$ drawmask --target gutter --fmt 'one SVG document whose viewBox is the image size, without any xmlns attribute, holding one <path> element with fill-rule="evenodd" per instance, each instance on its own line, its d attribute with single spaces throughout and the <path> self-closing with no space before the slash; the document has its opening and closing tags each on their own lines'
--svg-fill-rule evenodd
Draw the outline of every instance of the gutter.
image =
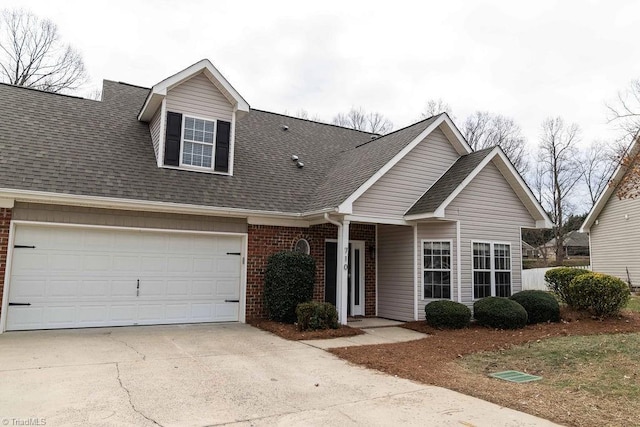
<svg viewBox="0 0 640 427">
<path fill-rule="evenodd" d="M 276 211 L 269 211 L 238 208 L 227 208 L 166 202 L 93 196 L 54 193 L 38 191 L 22 190 L 17 191 L 10 189 L 0 188 L 0 198 L 12 199 L 22 202 L 68 205 L 77 206 L 138 211 L 151 211 L 169 213 L 239 217 L 260 216 L 280 218 L 299 219 L 330 212 L 335 212 L 337 208 L 326 208 L 314 211 L 295 213 Z"/>
</svg>

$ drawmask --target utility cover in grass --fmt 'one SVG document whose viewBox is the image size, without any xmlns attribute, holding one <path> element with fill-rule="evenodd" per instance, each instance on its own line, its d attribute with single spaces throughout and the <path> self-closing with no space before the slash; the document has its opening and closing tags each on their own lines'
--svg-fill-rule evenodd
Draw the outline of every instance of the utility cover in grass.
<svg viewBox="0 0 640 427">
<path fill-rule="evenodd" d="M 506 371 L 490 374 L 489 376 L 500 379 L 512 382 L 519 383 L 523 383 L 540 380 L 543 378 L 539 376 L 536 376 L 513 370 L 508 370 L 510 371 Z"/>
</svg>

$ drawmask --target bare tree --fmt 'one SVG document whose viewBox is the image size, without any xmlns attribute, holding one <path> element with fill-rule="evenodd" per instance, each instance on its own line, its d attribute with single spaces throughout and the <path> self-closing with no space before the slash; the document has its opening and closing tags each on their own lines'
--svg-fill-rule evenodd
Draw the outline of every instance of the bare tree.
<svg viewBox="0 0 640 427">
<path fill-rule="evenodd" d="M 638 133 L 640 129 L 640 79 L 635 79 L 623 91 L 619 91 L 615 101 L 606 104 L 608 115 L 608 122 L 615 124 L 622 132 L 622 139 L 626 140 L 628 144 Z"/>
<path fill-rule="evenodd" d="M 421 119 L 425 119 L 442 113 L 446 113 L 452 116 L 452 109 L 449 104 L 439 97 L 438 99 L 429 99 L 426 104 L 424 111 L 421 115 Z"/>
<path fill-rule="evenodd" d="M 41 19 L 29 12 L 21 10 L 3 10 L 0 16 L 0 79 L 7 83 L 34 88 L 55 93 L 75 90 L 86 81 L 85 67 L 80 54 L 70 46 L 61 42 L 59 36 L 57 26 L 49 20 Z"/>
<path fill-rule="evenodd" d="M 620 160 L 619 154 L 616 146 L 602 141 L 593 141 L 585 152 L 583 160 L 580 164 L 582 173 L 582 178 L 588 193 L 591 204 L 589 208 L 593 206 L 601 193 L 607 186 L 612 175 Z"/>
<path fill-rule="evenodd" d="M 506 116 L 481 111 L 477 111 L 465 120 L 462 131 L 468 143 L 474 150 L 478 150 L 498 145 L 500 146 L 518 171 L 522 174 L 526 173 L 528 168 L 526 140 L 522 134 L 520 126 L 516 124 L 514 120 Z"/>
<path fill-rule="evenodd" d="M 583 174 L 580 162 L 579 152 L 577 146 L 579 139 L 580 130 L 577 124 L 566 125 L 561 117 L 547 118 L 542 124 L 542 129 L 538 154 L 538 160 L 534 185 L 537 189 L 542 204 L 549 213 L 554 224 L 553 228 L 556 245 L 556 260 L 560 264 L 564 261 L 563 242 L 564 223 L 571 212 L 570 198 Z"/>
<path fill-rule="evenodd" d="M 378 134 L 384 134 L 390 132 L 393 128 L 392 122 L 381 114 L 377 112 L 373 112 L 367 113 L 362 107 L 356 108 L 352 108 L 346 113 L 340 113 L 333 117 L 332 123 L 336 125 L 362 131 Z"/>
</svg>

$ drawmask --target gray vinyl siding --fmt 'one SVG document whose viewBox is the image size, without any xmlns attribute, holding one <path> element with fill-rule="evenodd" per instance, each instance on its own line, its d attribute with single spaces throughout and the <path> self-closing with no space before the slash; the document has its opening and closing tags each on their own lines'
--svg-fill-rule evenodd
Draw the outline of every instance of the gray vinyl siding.
<svg viewBox="0 0 640 427">
<path fill-rule="evenodd" d="M 424 306 L 434 299 L 423 299 L 423 263 L 422 261 L 423 253 L 422 240 L 433 241 L 450 241 L 452 245 L 452 256 L 451 260 L 452 266 L 451 276 L 452 290 L 452 294 L 453 300 L 457 301 L 457 266 L 456 231 L 456 222 L 434 221 L 432 222 L 418 224 L 418 239 L 417 243 L 418 249 L 418 263 L 417 267 L 419 272 L 418 287 L 418 313 L 419 319 L 424 320 Z"/>
<path fill-rule="evenodd" d="M 156 159 L 159 159 L 160 143 L 162 122 L 161 117 L 162 110 L 160 107 L 151 120 L 149 124 L 150 131 L 154 148 L 155 153 L 156 155 Z"/>
<path fill-rule="evenodd" d="M 207 119 L 218 119 L 231 122 L 233 114 L 233 109 L 231 104 L 209 79 L 201 73 L 182 83 L 169 91 L 166 97 L 166 103 L 167 111 L 172 111 Z"/>
<path fill-rule="evenodd" d="M 384 175 L 360 197 L 353 204 L 353 214 L 380 217 L 401 217 L 458 158 L 458 154 L 444 134 L 440 129 L 436 129 Z"/>
<path fill-rule="evenodd" d="M 377 251 L 378 263 L 378 317 L 407 321 L 414 320 L 414 276 L 413 227 L 385 225 L 379 224 L 378 229 Z"/>
<path fill-rule="evenodd" d="M 522 287 L 521 280 L 522 263 L 521 258 L 521 227 L 532 229 L 535 225 L 535 221 L 508 183 L 493 163 L 489 163 L 461 193 L 457 196 L 445 210 L 445 215 L 447 219 L 460 221 L 461 234 L 462 296 L 463 302 L 469 303 L 473 302 L 472 267 L 472 241 L 481 241 L 511 243 L 512 288 L 512 293 L 520 291 Z"/>
<path fill-rule="evenodd" d="M 593 271 L 616 276 L 625 281 L 628 281 L 627 268 L 632 285 L 640 287 L 640 199 L 626 199 L 620 200 L 614 193 L 609 199 L 597 219 L 599 224 L 593 224 L 590 229 L 591 257 L 591 263 Z M 629 219 L 624 219 L 627 214 Z"/>
<path fill-rule="evenodd" d="M 188 215 L 103 209 L 27 203 L 16 203 L 13 211 L 12 218 L 18 220 L 74 224 L 145 228 L 187 230 L 219 232 L 230 232 L 247 233 L 247 219 Z"/>
</svg>

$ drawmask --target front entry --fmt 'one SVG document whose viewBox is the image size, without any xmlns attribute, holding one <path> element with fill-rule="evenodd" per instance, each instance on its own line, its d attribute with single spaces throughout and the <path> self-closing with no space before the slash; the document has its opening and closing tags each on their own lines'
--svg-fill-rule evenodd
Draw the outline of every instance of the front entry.
<svg viewBox="0 0 640 427">
<path fill-rule="evenodd" d="M 348 282 L 348 316 L 354 316 L 365 315 L 365 294 L 364 290 L 365 276 L 365 271 L 364 267 L 365 259 L 365 241 L 349 241 Z M 337 241 L 333 240 L 327 240 L 325 244 L 325 301 L 336 305 L 337 290 L 336 286 L 337 272 Z"/>
</svg>

